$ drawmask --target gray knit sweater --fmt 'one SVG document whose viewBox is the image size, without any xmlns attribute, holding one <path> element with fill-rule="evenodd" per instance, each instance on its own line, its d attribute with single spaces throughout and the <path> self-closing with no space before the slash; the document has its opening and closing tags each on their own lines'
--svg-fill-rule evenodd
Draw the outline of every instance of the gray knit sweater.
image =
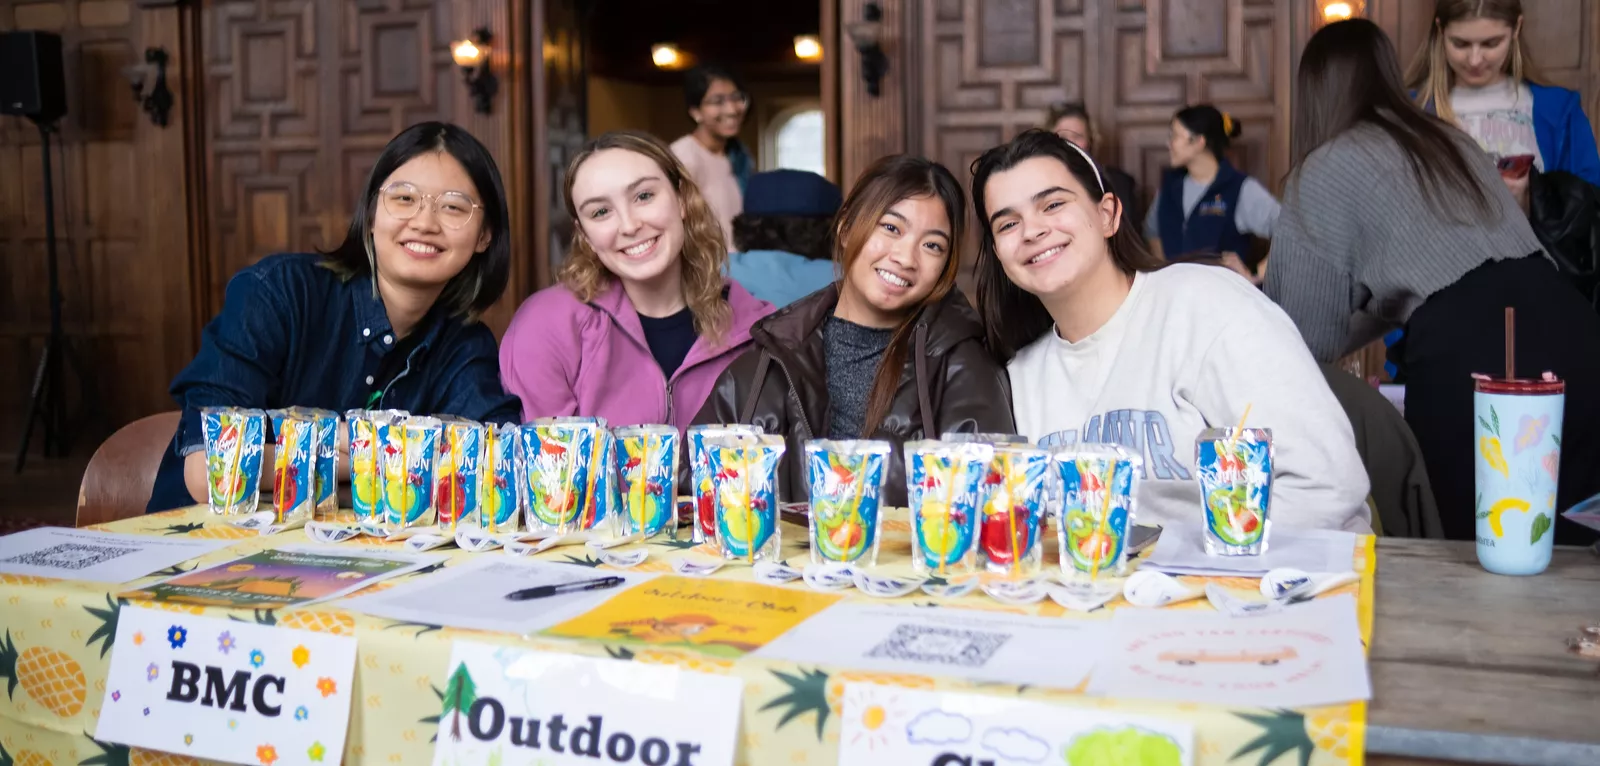
<svg viewBox="0 0 1600 766">
<path fill-rule="evenodd" d="M 1423 301 L 1485 262 L 1527 256 L 1543 249 L 1488 156 L 1465 134 L 1458 139 L 1499 215 L 1479 220 L 1469 201 L 1460 200 L 1455 222 L 1435 212 L 1415 180 L 1401 147 L 1379 128 L 1365 125 L 1352 128 L 1312 153 L 1288 185 L 1272 242 L 1265 291 L 1295 322 L 1316 359 L 1330 362 L 1404 324 Z"/>
</svg>

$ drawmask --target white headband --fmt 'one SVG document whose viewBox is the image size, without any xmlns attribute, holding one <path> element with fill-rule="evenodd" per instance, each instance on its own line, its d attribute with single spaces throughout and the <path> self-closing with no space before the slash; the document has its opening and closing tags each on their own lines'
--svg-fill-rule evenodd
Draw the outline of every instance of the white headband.
<svg viewBox="0 0 1600 766">
<path fill-rule="evenodd" d="M 1089 164 L 1093 172 L 1102 196 L 1108 191 L 1098 169 L 1097 165 L 1090 155 L 1082 148 L 1075 143 L 1066 139 L 1062 139 L 1079 152 L 1079 153 Z"/>
</svg>

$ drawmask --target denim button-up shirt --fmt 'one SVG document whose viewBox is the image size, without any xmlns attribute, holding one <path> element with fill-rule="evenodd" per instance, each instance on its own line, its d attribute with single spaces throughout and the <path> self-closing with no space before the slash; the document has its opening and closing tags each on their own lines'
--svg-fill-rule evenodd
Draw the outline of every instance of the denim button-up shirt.
<svg viewBox="0 0 1600 766">
<path fill-rule="evenodd" d="M 520 421 L 520 402 L 504 391 L 499 378 L 497 348 L 491 330 L 479 323 L 467 324 L 436 306 L 414 330 L 416 337 L 403 341 L 395 336 L 370 275 L 346 279 L 319 264 L 323 257 L 306 253 L 270 256 L 240 271 L 229 281 L 222 310 L 203 330 L 199 354 L 175 379 L 170 390 L 182 410 L 181 421 L 159 469 L 148 512 L 194 505 L 183 479 L 183 457 L 205 447 L 199 410 L 211 406 L 266 408 L 305 406 L 342 412 L 353 408 L 402 409 L 416 414 L 456 416 L 495 423 Z M 405 353 L 404 359 L 385 359 L 392 353 Z"/>
</svg>

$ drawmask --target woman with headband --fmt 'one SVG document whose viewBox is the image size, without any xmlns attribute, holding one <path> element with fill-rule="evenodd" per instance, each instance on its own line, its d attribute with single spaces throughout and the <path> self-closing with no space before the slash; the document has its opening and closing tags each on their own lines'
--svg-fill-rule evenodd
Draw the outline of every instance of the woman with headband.
<svg viewBox="0 0 1600 766">
<path fill-rule="evenodd" d="M 1278 525 L 1369 531 L 1368 479 L 1355 446 L 1351 425 L 1288 316 L 1245 280 L 1226 270 L 1198 264 L 1161 265 L 1120 223 L 1120 205 L 1093 160 L 1081 148 L 1051 133 L 1035 129 L 983 154 L 974 166 L 972 194 L 982 231 L 976 271 L 978 306 L 991 352 L 1007 360 L 1017 431 L 1039 444 L 1103 442 L 1119 444 L 1143 458 L 1144 479 L 1138 500 L 1141 523 L 1198 522 L 1201 504 L 1194 463 L 1194 442 L 1204 428 L 1237 426 L 1248 412 L 1248 423 L 1272 428 L 1274 437 L 1273 518 Z"/>
<path fill-rule="evenodd" d="M 1228 114 L 1210 105 L 1196 105 L 1179 110 L 1170 124 L 1168 146 L 1171 169 L 1164 174 L 1160 190 L 1145 219 L 1145 237 L 1156 245 L 1156 253 L 1171 261 L 1200 259 L 1217 260 L 1259 284 L 1264 263 L 1252 271 L 1246 267 L 1241 255 L 1249 251 L 1251 235 L 1270 240 L 1280 204 L 1261 183 L 1235 168 L 1225 156 L 1231 140 L 1240 135 L 1242 125 Z"/>
</svg>

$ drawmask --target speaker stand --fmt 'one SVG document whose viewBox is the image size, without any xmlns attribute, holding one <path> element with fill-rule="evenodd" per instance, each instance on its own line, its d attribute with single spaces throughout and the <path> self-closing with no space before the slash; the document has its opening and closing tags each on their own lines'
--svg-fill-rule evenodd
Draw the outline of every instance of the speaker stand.
<svg viewBox="0 0 1600 766">
<path fill-rule="evenodd" d="M 15 464 L 15 472 L 20 474 L 25 464 L 35 422 L 42 418 L 44 423 L 43 451 L 46 458 L 66 456 L 70 449 L 67 409 L 63 391 L 63 361 L 70 363 L 81 382 L 86 382 L 81 366 L 69 348 L 62 325 L 62 298 L 60 288 L 55 223 L 50 134 L 56 129 L 53 124 L 38 122 L 41 141 L 45 196 L 49 330 L 32 385 L 30 400 Z"/>
</svg>

